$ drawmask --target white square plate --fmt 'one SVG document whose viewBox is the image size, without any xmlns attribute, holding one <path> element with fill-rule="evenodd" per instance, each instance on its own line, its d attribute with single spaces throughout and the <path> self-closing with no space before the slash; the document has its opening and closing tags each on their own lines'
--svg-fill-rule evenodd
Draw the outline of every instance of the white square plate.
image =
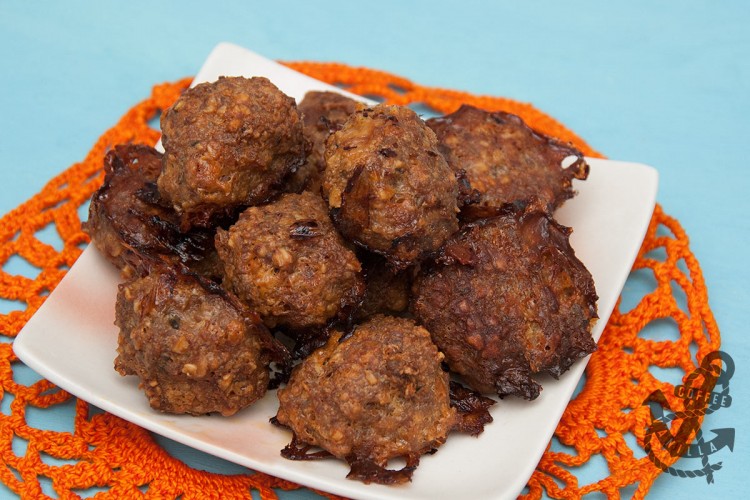
<svg viewBox="0 0 750 500">
<path fill-rule="evenodd" d="M 14 350 L 24 363 L 63 389 L 107 411 L 174 440 L 247 467 L 339 495 L 367 499 L 402 498 L 414 499 L 493 498 L 513 498 L 520 492 L 536 466 L 580 378 L 588 358 L 578 362 L 558 380 L 542 379 L 544 389 L 538 399 L 532 402 L 509 398 L 492 407 L 493 421 L 478 438 L 453 433 L 435 455 L 424 456 L 410 484 L 396 487 L 369 485 L 345 479 L 349 467 L 339 461 L 296 462 L 283 459 L 279 452 L 290 440 L 291 434 L 268 423 L 277 410 L 276 392 L 270 392 L 262 401 L 228 419 L 220 416 L 191 417 L 162 414 L 150 409 L 135 377 L 122 377 L 113 370 L 118 331 L 113 324 L 117 285 L 120 280 L 118 272 L 90 245 L 14 341 Z M 560 223 L 573 227 L 571 245 L 593 275 L 599 297 L 599 321 L 592 332 L 597 341 L 621 291 L 643 239 L 654 207 L 658 175 L 653 168 L 640 164 L 590 159 L 591 171 L 588 181 L 575 183 L 579 194 L 555 214 Z M 222 75 L 266 76 L 286 93 L 300 100 L 308 90 L 338 90 L 234 45 L 220 44 L 213 50 L 196 78 L 196 82 L 211 81 Z"/>
</svg>

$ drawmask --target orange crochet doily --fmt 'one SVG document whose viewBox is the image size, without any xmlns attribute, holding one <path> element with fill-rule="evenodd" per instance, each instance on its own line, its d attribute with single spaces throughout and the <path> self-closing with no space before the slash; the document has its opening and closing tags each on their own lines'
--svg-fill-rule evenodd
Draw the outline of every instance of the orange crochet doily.
<svg viewBox="0 0 750 500">
<path fill-rule="evenodd" d="M 264 499 L 277 498 L 274 489 L 294 490 L 300 486 L 260 473 L 224 475 L 196 470 L 165 452 L 147 431 L 107 413 L 90 412 L 89 406 L 44 380 L 26 386 L 14 379 L 14 369 L 20 365 L 12 350 L 11 341 L 80 254 L 87 238 L 82 232 L 78 211 L 102 181 L 102 158 L 110 146 L 125 142 L 156 143 L 160 133 L 149 127 L 149 120 L 168 107 L 191 82 L 187 79 L 155 86 L 151 97 L 129 110 L 115 126 L 103 134 L 83 161 L 73 165 L 49 182 L 38 194 L 0 219 L 0 297 L 20 303 L 18 309 L 0 316 L 0 375 L 3 393 L 0 420 L 0 452 L 4 466 L 0 468 L 0 480 L 13 491 L 27 498 L 44 497 L 41 481 L 49 481 L 60 498 L 76 498 L 95 491 L 115 497 L 184 498 L 251 498 L 254 490 Z M 624 487 L 641 499 L 661 471 L 676 460 L 668 454 L 660 457 L 664 467 L 657 468 L 644 451 L 647 427 L 652 416 L 643 402 L 651 392 L 661 389 L 674 412 L 686 411 L 685 400 L 672 397 L 672 385 L 653 376 L 648 367 L 679 368 L 689 375 L 707 354 L 720 348 L 720 336 L 707 302 L 707 293 L 698 262 L 689 249 L 688 240 L 680 225 L 657 206 L 631 278 L 651 282 L 651 288 L 630 311 L 615 310 L 587 367 L 584 389 L 571 401 L 558 426 L 554 437 L 562 446 L 549 447 L 529 481 L 525 496 L 539 499 L 544 491 L 551 497 L 576 498 L 596 490 L 616 499 Z M 381 97 L 395 104 L 421 103 L 443 113 L 454 111 L 462 103 L 519 114 L 537 130 L 573 143 L 589 156 L 600 156 L 569 129 L 532 106 L 512 100 L 420 86 L 392 74 L 338 64 L 302 62 L 286 65 L 320 80 L 341 85 L 358 94 Z M 68 421 L 58 426 L 72 431 L 37 429 L 26 419 L 31 412 L 47 411 L 64 404 L 76 406 Z M 593 484 L 581 485 L 573 472 L 597 454 L 605 459 L 611 474 Z M 649 324 L 671 318 L 672 340 L 654 340 L 642 334 Z M 5 271 L 11 259 L 22 259 L 39 271 L 34 279 Z M 53 225 L 63 243 L 61 251 L 43 241 L 40 231 Z"/>
</svg>

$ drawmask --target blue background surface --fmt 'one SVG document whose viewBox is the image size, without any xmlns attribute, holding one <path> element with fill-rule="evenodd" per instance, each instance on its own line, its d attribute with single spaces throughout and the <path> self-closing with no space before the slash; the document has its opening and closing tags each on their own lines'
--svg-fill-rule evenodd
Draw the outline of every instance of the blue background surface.
<svg viewBox="0 0 750 500">
<path fill-rule="evenodd" d="M 609 158 L 649 163 L 660 171 L 659 203 L 681 222 L 691 239 L 691 248 L 702 265 L 712 308 L 722 333 L 723 348 L 735 359 L 737 370 L 732 381 L 733 406 L 708 417 L 705 428 L 736 427 L 735 451 L 722 451 L 723 469 L 716 474 L 714 484 L 662 475 L 651 490 L 653 498 L 708 498 L 742 495 L 746 490 L 746 471 L 750 465 L 747 365 L 750 345 L 747 335 L 749 213 L 747 163 L 750 150 L 750 4 L 744 1 L 602 2 L 593 1 L 479 2 L 381 0 L 377 2 L 227 1 L 211 5 L 190 1 L 132 2 L 0 2 L 0 215 L 32 196 L 54 175 L 83 157 L 97 138 L 130 107 L 147 96 L 153 84 L 195 74 L 214 45 L 221 41 L 235 42 L 273 59 L 335 61 L 387 70 L 424 84 L 529 101 L 566 124 Z M 170 443 L 169 450 L 197 467 L 237 473 L 241 468 Z M 579 471 L 582 485 L 607 475 L 602 461 Z M 54 417 L 38 415 L 39 423 L 57 429 Z M 7 312 L 14 304 L 0 302 L 0 311 Z M 0 486 L 0 496 L 10 494 Z M 308 497 L 297 493 L 285 497 Z"/>
</svg>

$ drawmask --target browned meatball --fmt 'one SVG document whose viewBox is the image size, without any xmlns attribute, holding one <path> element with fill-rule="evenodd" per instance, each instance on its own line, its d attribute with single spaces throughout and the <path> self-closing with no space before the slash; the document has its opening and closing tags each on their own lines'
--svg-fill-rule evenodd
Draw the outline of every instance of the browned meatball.
<svg viewBox="0 0 750 500">
<path fill-rule="evenodd" d="M 364 288 L 360 264 L 353 252 L 336 232 L 328 216 L 325 204 L 321 197 L 309 192 L 298 194 L 286 194 L 274 203 L 245 210 L 237 222 L 228 230 L 217 230 L 216 247 L 224 266 L 225 277 L 224 284 L 260 314 L 268 327 L 280 326 L 294 331 L 322 327 L 330 320 L 360 302 Z"/>
<path fill-rule="evenodd" d="M 319 91 L 311 91 L 306 94 L 298 106 L 303 118 L 303 132 L 311 148 L 305 162 L 287 181 L 287 192 L 299 192 L 305 189 L 319 194 L 322 180 L 322 174 L 325 169 L 325 160 L 324 155 L 326 138 L 333 132 L 339 129 L 349 116 L 362 104 L 337 92 Z"/>
<path fill-rule="evenodd" d="M 265 395 L 269 381 L 269 348 L 278 349 L 270 335 L 258 318 L 219 290 L 207 288 L 191 276 L 162 269 L 146 276 L 120 285 L 116 306 L 116 325 L 120 328 L 118 352 L 114 367 L 121 375 L 137 375 L 152 407 L 163 412 L 198 415 L 216 412 L 229 416 Z"/>
<path fill-rule="evenodd" d="M 125 276 L 131 276 L 142 263 L 141 254 L 160 255 L 173 262 L 192 263 L 201 260 L 211 246 L 212 235 L 204 231 L 192 231 L 187 234 L 180 233 L 178 218 L 173 210 L 160 205 L 155 184 L 162 167 L 162 155 L 154 149 L 143 145 L 126 144 L 116 146 L 106 154 L 104 161 L 105 178 L 103 185 L 93 194 L 89 210 L 89 219 L 83 227 L 91 237 L 94 244 L 103 255 L 121 270 Z"/>
<path fill-rule="evenodd" d="M 503 112 L 489 112 L 464 104 L 460 109 L 449 115 L 428 120 L 427 124 L 438 136 L 439 148 L 454 171 L 464 170 L 471 187 L 479 191 L 481 195 L 479 205 L 468 210 L 481 212 L 483 207 L 501 207 L 508 204 L 513 204 L 520 208 L 532 203 L 539 209 L 551 212 L 574 195 L 572 179 L 586 179 L 589 169 L 581 153 L 573 148 L 532 130 L 518 116 Z M 562 161 L 569 156 L 575 157 L 575 162 L 566 168 L 562 168 Z"/>
<path fill-rule="evenodd" d="M 442 355 L 433 344 L 427 331 L 406 319 L 375 315 L 370 321 L 356 327 L 351 336 L 342 340 L 339 333 L 333 334 L 326 345 L 315 352 L 294 369 L 288 385 L 278 391 L 280 405 L 277 416 L 278 422 L 290 428 L 298 441 L 323 448 L 336 457 L 347 460 L 353 466 L 350 476 L 366 481 L 401 482 L 409 479 L 408 474 L 389 478 L 359 474 L 357 470 L 362 463 L 372 463 L 377 468 L 385 468 L 391 458 L 404 457 L 415 466 L 419 456 L 440 446 L 457 420 L 456 412 L 450 405 L 448 374 L 441 369 Z"/>
<path fill-rule="evenodd" d="M 223 77 L 213 83 L 205 83 L 188 90 L 161 117 L 162 139 L 165 151 L 163 171 L 158 181 L 159 192 L 181 216 L 183 228 L 197 226 L 206 227 L 235 213 L 238 208 L 264 202 L 280 191 L 283 179 L 304 162 L 305 150 L 301 119 L 294 100 L 283 93 L 266 78 Z"/>
<path fill-rule="evenodd" d="M 587 269 L 576 257 L 568 241 L 569 230 L 539 211 L 519 215 L 512 214 L 481 220 L 467 226 L 447 243 L 442 251 L 442 263 L 423 269 L 415 282 L 412 309 L 419 321 L 429 330 L 452 370 L 462 375 L 473 388 L 485 392 L 496 391 L 499 396 L 514 395 L 535 399 L 541 388 L 530 376 L 535 373 L 545 372 L 557 377 L 569 368 L 574 361 L 594 351 L 596 347 L 590 332 L 596 316 L 596 294 L 593 280 Z"/>
<path fill-rule="evenodd" d="M 458 229 L 457 214 L 458 181 L 437 148 L 435 135 L 414 112 L 406 107 L 379 105 L 372 108 L 364 108 L 353 114 L 340 130 L 332 134 L 327 141 L 323 192 L 328 201 L 334 221 L 344 236 L 372 251 L 384 255 L 393 269 L 402 269 L 416 262 L 438 249 L 443 242 Z"/>
</svg>

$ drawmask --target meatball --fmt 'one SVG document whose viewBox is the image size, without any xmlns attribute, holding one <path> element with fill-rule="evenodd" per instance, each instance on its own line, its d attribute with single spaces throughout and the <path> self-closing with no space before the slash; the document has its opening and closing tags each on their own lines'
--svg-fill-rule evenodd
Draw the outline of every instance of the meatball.
<svg viewBox="0 0 750 500">
<path fill-rule="evenodd" d="M 299 192 L 303 190 L 308 190 L 315 193 L 320 193 L 322 174 L 325 169 L 325 160 L 324 155 L 326 138 L 333 132 L 339 129 L 346 120 L 361 104 L 356 101 L 337 92 L 321 91 L 312 91 L 307 93 L 298 106 L 303 118 L 303 130 L 305 138 L 310 144 L 310 150 L 305 162 L 287 181 L 287 192 Z"/>
<path fill-rule="evenodd" d="M 163 198 L 171 204 L 180 215 L 183 229 L 196 226 L 205 227 L 226 219 L 237 212 L 239 208 L 265 202 L 280 191 L 284 178 L 303 163 L 305 152 L 301 118 L 293 99 L 285 95 L 266 78 L 223 77 L 213 83 L 205 83 L 188 90 L 162 115 L 161 122 L 163 144 L 165 151 L 163 171 L 158 180 L 158 188 Z"/>
<path fill-rule="evenodd" d="M 160 255 L 170 261 L 191 264 L 201 260 L 212 245 L 212 235 L 205 231 L 192 231 L 183 235 L 179 230 L 179 219 L 172 209 L 160 205 L 155 183 L 162 169 L 162 155 L 154 149 L 145 145 L 126 144 L 116 146 L 106 154 L 104 161 L 105 178 L 103 184 L 93 195 L 89 209 L 89 219 L 84 227 L 98 250 L 127 276 L 132 276 L 142 263 L 142 254 Z"/>
<path fill-rule="evenodd" d="M 405 268 L 437 250 L 448 237 L 458 229 L 457 213 L 458 181 L 443 157 L 438 151 L 435 135 L 413 111 L 406 107 L 379 105 L 356 111 L 340 129 L 329 137 L 326 144 L 326 167 L 323 183 L 323 193 L 329 204 L 334 222 L 345 237 L 370 250 L 385 256 L 392 268 L 399 270 Z"/>
<path fill-rule="evenodd" d="M 568 241 L 570 230 L 558 224 L 546 214 L 531 211 L 521 214 L 508 214 L 468 224 L 444 246 L 438 264 L 423 267 L 414 284 L 412 310 L 416 317 L 431 333 L 451 369 L 462 376 L 472 388 L 484 392 L 496 391 L 499 396 L 515 395 L 530 399 L 537 398 L 541 387 L 530 375 L 544 371 L 557 378 L 578 359 L 594 351 L 596 346 L 590 332 L 596 317 L 596 294 L 593 280 L 587 269 L 576 257 Z"/>
<path fill-rule="evenodd" d="M 448 374 L 441 369 L 442 355 L 433 344 L 427 331 L 406 319 L 375 315 L 370 321 L 356 327 L 350 336 L 343 338 L 335 332 L 324 347 L 316 351 L 293 370 L 288 385 L 278 391 L 280 405 L 276 419 L 281 424 L 290 428 L 298 441 L 322 448 L 338 458 L 347 460 L 353 467 L 349 476 L 369 482 L 402 482 L 407 480 L 420 455 L 431 451 L 442 444 L 458 419 L 455 409 L 450 406 Z M 408 474 L 387 474 L 384 470 L 389 460 L 398 457 L 406 457 Z M 366 470 L 379 469 L 380 474 L 369 475 Z"/>
<path fill-rule="evenodd" d="M 228 416 L 249 405 L 265 395 L 269 382 L 269 364 L 273 353 L 281 349 L 257 317 L 230 297 L 215 288 L 207 287 L 195 277 L 169 270 L 161 270 L 120 285 L 116 305 L 116 324 L 120 329 L 115 369 L 122 375 L 137 375 L 152 408 L 168 413 L 200 415 L 215 412 Z"/>
<path fill-rule="evenodd" d="M 219 229 L 216 236 L 216 248 L 224 266 L 224 285 L 259 313 L 268 327 L 279 326 L 293 331 L 320 328 L 333 319 L 359 304 L 364 287 L 360 264 L 354 253 L 336 232 L 328 216 L 325 204 L 321 197 L 309 192 L 298 194 L 286 194 L 274 203 L 246 209 L 237 222 L 227 230 Z"/>
<path fill-rule="evenodd" d="M 483 213 L 486 207 L 497 208 L 511 203 L 519 209 L 533 203 L 537 208 L 551 213 L 565 201 L 573 196 L 572 179 L 587 179 L 589 168 L 581 153 L 573 148 L 532 130 L 518 116 L 503 112 L 489 112 L 464 104 L 453 114 L 427 120 L 427 125 L 437 134 L 440 149 L 454 172 L 464 171 L 469 184 L 480 193 L 479 204 L 468 211 Z M 573 156 L 576 160 L 566 168 L 562 167 L 563 159 Z"/>
</svg>

